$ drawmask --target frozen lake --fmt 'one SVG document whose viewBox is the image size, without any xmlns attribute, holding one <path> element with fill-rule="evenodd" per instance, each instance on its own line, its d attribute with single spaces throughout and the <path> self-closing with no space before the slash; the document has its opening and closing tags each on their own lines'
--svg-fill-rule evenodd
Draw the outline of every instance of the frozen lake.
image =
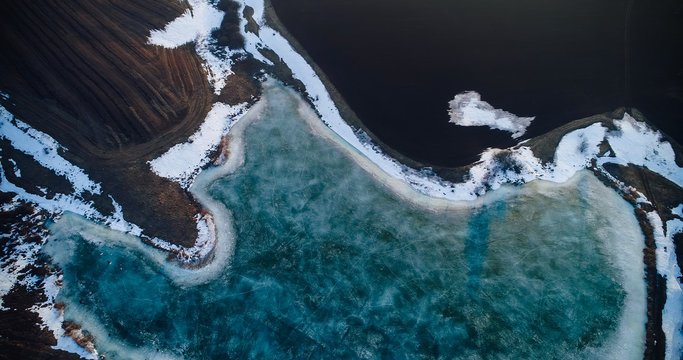
<svg viewBox="0 0 683 360">
<path fill-rule="evenodd" d="M 244 130 L 245 165 L 199 189 L 229 209 L 236 240 L 233 258 L 210 280 L 195 285 L 184 283 L 156 260 L 157 251 L 139 246 L 139 240 L 116 233 L 68 213 L 50 227 L 51 237 L 44 250 L 64 272 L 64 285 L 57 300 L 66 302 L 65 319 L 77 322 L 93 335 L 99 352 L 111 359 L 140 358 L 468 358 L 543 358 L 551 354 L 559 358 L 642 358 L 645 332 L 645 286 L 642 259 L 643 238 L 631 206 L 587 172 L 581 172 L 564 185 L 538 181 L 522 186 L 504 186 L 471 203 L 457 203 L 447 211 L 432 211 L 408 204 L 347 156 L 337 144 L 314 134 L 300 115 L 301 100 L 291 92 L 275 85 L 265 91 L 266 106 L 262 114 Z"/>
</svg>

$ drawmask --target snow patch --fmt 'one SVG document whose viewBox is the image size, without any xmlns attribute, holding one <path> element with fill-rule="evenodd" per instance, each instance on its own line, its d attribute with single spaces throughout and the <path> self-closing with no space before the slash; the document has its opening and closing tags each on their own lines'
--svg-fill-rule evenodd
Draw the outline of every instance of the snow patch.
<svg viewBox="0 0 683 360">
<path fill-rule="evenodd" d="M 111 229 L 131 234 L 135 236 L 142 236 L 142 229 L 136 225 L 128 222 L 123 218 L 123 214 L 122 207 L 114 199 L 111 195 L 109 197 L 111 201 L 114 208 L 114 212 L 105 222 Z"/>
<path fill-rule="evenodd" d="M 672 214 L 676 215 L 682 218 L 683 218 L 683 204 L 679 204 L 678 206 L 673 209 L 672 210 Z"/>
<path fill-rule="evenodd" d="M 555 156 L 555 166 L 554 171 L 557 181 L 564 181 L 563 179 L 570 177 L 579 170 L 589 167 L 592 159 L 596 158 L 600 150 L 599 147 L 604 138 L 607 129 L 599 123 L 595 123 L 585 128 L 578 129 L 566 134 L 561 140 L 556 149 Z"/>
<path fill-rule="evenodd" d="M 101 194 L 100 184 L 93 182 L 83 170 L 75 166 L 58 154 L 58 150 L 64 149 L 51 137 L 33 128 L 16 118 L 0 105 L 0 138 L 8 139 L 13 147 L 32 157 L 44 167 L 66 177 L 74 189 L 74 193 L 70 194 L 59 193 L 51 198 L 47 198 L 47 189 L 41 188 L 43 196 L 31 193 L 9 181 L 0 167 L 0 191 L 16 193 L 19 199 L 35 204 L 53 214 L 60 214 L 67 210 L 96 221 L 103 222 L 118 230 L 127 232 L 140 236 L 142 231 L 139 227 L 124 220 L 120 205 L 110 196 L 115 209 L 114 215 L 106 216 L 95 209 L 92 201 L 85 201 L 82 196 L 85 191 L 95 194 Z M 15 175 L 20 171 L 13 159 L 8 159 L 15 165 Z"/>
<path fill-rule="evenodd" d="M 61 149 L 60 145 L 49 136 L 32 128 L 14 117 L 0 106 L 0 137 L 10 140 L 12 146 L 18 145 L 17 149 L 36 159 L 40 164 L 52 170 L 56 173 L 65 175 L 76 191 L 71 194 L 59 193 L 49 199 L 45 190 L 41 196 L 27 191 L 8 180 L 4 171 L 0 166 L 0 191 L 17 194 L 18 198 L 31 203 L 53 214 L 61 214 L 70 212 L 107 225 L 112 229 L 141 237 L 143 231 L 140 227 L 125 220 L 121 206 L 109 194 L 114 210 L 113 214 L 106 216 L 95 209 L 92 201 L 85 201 L 82 195 L 83 190 L 100 193 L 100 185 L 92 182 L 84 171 L 73 165 L 56 153 L 57 149 Z M 221 136 L 231 128 L 246 108 L 246 104 L 233 106 L 217 103 L 198 132 L 185 144 L 181 144 L 169 150 L 170 156 L 161 160 L 159 164 L 166 165 L 187 181 L 186 188 L 190 185 L 200 167 L 208 162 L 207 155 L 220 142 Z M 202 217 L 197 216 L 199 236 L 194 247 L 189 249 L 170 244 L 160 239 L 154 239 L 154 245 L 162 249 L 171 249 L 177 254 L 184 254 L 178 259 L 183 264 L 191 264 L 199 259 L 204 260 L 215 247 L 216 239 L 213 221 L 208 214 Z M 0 295 L 6 294 L 16 280 L 9 275 L 0 278 Z M 180 162 L 181 166 L 173 168 L 176 163 Z"/>
<path fill-rule="evenodd" d="M 192 9 L 186 10 L 183 14 L 166 25 L 163 30 L 152 30 L 148 38 L 150 44 L 162 46 L 168 48 L 174 48 L 196 40 L 199 38 L 210 36 L 213 30 L 219 28 L 223 19 L 224 13 L 210 5 L 207 1 L 195 0 L 190 0 L 189 2 Z"/>
<path fill-rule="evenodd" d="M 53 274 L 46 278 L 43 282 L 44 290 L 47 300 L 42 304 L 34 306 L 31 310 L 38 314 L 42 321 L 41 327 L 46 328 L 51 331 L 57 340 L 57 344 L 51 348 L 62 350 L 79 355 L 81 358 L 94 360 L 98 359 L 98 352 L 91 346 L 87 349 L 78 344 L 74 339 L 66 334 L 62 326 L 64 322 L 63 311 L 55 307 L 55 298 L 60 289 L 61 277 Z"/>
<path fill-rule="evenodd" d="M 19 280 L 20 275 L 32 264 L 40 248 L 40 244 L 30 243 L 22 243 L 15 248 L 12 255 L 1 259 L 0 268 L 0 310 L 9 310 L 3 304 L 3 297 L 9 293 L 9 292 L 16 283 L 22 283 Z M 11 236 L 14 234 L 2 234 Z M 23 285 L 31 285 L 24 282 Z M 25 282 L 26 278 L 22 281 Z"/>
<path fill-rule="evenodd" d="M 100 184 L 91 181 L 85 172 L 81 169 L 73 165 L 62 157 L 58 151 L 63 149 L 53 138 L 46 134 L 34 129 L 27 124 L 17 119 L 8 111 L 4 107 L 0 106 L 0 137 L 9 140 L 13 147 L 33 157 L 43 166 L 55 172 L 56 174 L 64 176 L 72 183 L 75 191 L 79 194 L 88 191 L 94 194 L 101 194 L 101 189 Z"/>
<path fill-rule="evenodd" d="M 246 103 L 235 106 L 219 103 L 215 103 L 198 131 L 189 138 L 187 142 L 176 145 L 159 157 L 148 162 L 152 170 L 158 175 L 178 182 L 186 189 L 190 187 L 200 169 L 209 162 L 209 154 L 217 148 L 222 138 L 239 119 L 248 107 Z"/>
<path fill-rule="evenodd" d="M 151 30 L 148 39 L 149 44 L 171 48 L 175 48 L 189 42 L 195 42 L 195 48 L 198 55 L 203 59 L 209 82 L 213 86 L 215 94 L 219 95 L 225 84 L 226 78 L 233 73 L 231 69 L 232 64 L 229 59 L 221 59 L 213 53 L 215 41 L 211 36 L 212 31 L 220 27 L 225 13 L 212 6 L 207 0 L 189 0 L 192 10 L 186 10 L 183 14 L 166 25 L 163 30 Z"/>
<path fill-rule="evenodd" d="M 683 293 L 679 279 L 681 278 L 681 270 L 678 266 L 673 239 L 674 235 L 683 231 L 683 221 L 676 219 L 670 220 L 666 222 L 666 233 L 664 230 L 663 223 L 655 210 L 647 214 L 648 219 L 653 227 L 656 246 L 656 258 L 657 272 L 666 278 L 666 302 L 662 314 L 662 329 L 666 338 L 666 359 L 677 359 L 683 352 Z"/>
<path fill-rule="evenodd" d="M 60 213 L 66 211 L 70 211 L 89 218 L 102 221 L 106 218 L 94 209 L 91 202 L 87 203 L 73 195 L 60 194 L 56 194 L 53 198 L 49 199 L 45 197 L 30 193 L 10 182 L 5 176 L 4 172 L 0 171 L 0 191 L 16 193 L 18 197 L 28 202 L 33 203 L 46 210 L 53 213 Z"/>
<path fill-rule="evenodd" d="M 44 266 L 36 260 L 48 234 L 40 225 L 44 222 L 44 217 L 35 207 L 33 213 L 22 217 L 19 221 L 9 225 L 9 232 L 4 234 L 13 245 L 5 256 L 0 258 L 0 310 L 10 310 L 3 306 L 2 298 L 16 285 L 23 285 L 29 290 L 42 292 L 46 298 L 44 302 L 33 305 L 28 310 L 36 313 L 41 319 L 40 326 L 51 331 L 58 343 L 53 348 L 77 354 L 83 358 L 90 359 L 97 359 L 97 353 L 92 346 L 89 352 L 71 338 L 65 335 L 62 326 L 64 320 L 60 312 L 55 306 L 55 298 L 60 289 L 61 277 L 55 274 L 55 270 L 43 268 L 49 275 L 39 275 L 31 274 L 32 269 L 36 267 L 40 268 Z M 10 211 L 17 208 L 21 201 L 16 197 L 2 206 L 4 211 Z M 31 241 L 25 241 L 32 237 Z M 36 236 L 39 240 L 35 241 Z"/>
<path fill-rule="evenodd" d="M 207 72 L 207 75 L 209 82 L 214 89 L 215 95 L 220 95 L 222 90 L 225 86 L 227 77 L 233 73 L 231 69 L 233 63 L 228 59 L 222 60 L 212 52 L 213 45 L 211 38 L 206 37 L 198 40 L 195 47 L 197 53 L 205 62 L 204 67 Z"/>
<path fill-rule="evenodd" d="M 675 154 L 670 143 L 662 140 L 661 132 L 651 129 L 646 123 L 637 121 L 626 112 L 621 120 L 615 120 L 614 123 L 617 126 L 618 130 L 608 133 L 607 139 L 617 158 L 622 159 L 624 163 L 628 163 L 645 167 L 661 175 L 675 183 L 679 186 L 683 187 L 683 169 L 678 166 L 675 161 Z"/>
<path fill-rule="evenodd" d="M 21 172 L 15 160 L 10 158 L 11 159 L 8 159 L 13 166 L 13 171 L 15 176 L 19 178 L 20 176 L 21 178 Z"/>
<path fill-rule="evenodd" d="M 474 91 L 468 91 L 456 95 L 449 103 L 449 110 L 450 122 L 460 126 L 487 126 L 492 129 L 496 129 L 506 131 L 512 133 L 512 138 L 518 138 L 522 136 L 535 117 L 519 117 L 509 112 L 495 108 L 487 102 L 481 100 L 481 95 Z"/>
</svg>

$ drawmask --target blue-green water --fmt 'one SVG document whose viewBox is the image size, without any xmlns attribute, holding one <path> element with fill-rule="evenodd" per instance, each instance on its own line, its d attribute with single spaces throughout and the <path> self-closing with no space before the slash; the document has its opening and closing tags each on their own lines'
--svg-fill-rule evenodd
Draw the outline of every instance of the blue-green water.
<svg viewBox="0 0 683 360">
<path fill-rule="evenodd" d="M 625 355 L 642 358 L 645 314 L 641 235 L 629 206 L 590 175 L 583 173 L 565 185 L 536 183 L 520 187 L 506 187 L 477 202 L 447 211 L 430 211 L 412 206 L 394 195 L 340 151 L 337 145 L 312 134 L 298 113 L 299 99 L 276 85 L 265 92 L 268 104 L 263 115 L 245 130 L 245 163 L 233 173 L 214 181 L 206 191 L 232 211 L 236 242 L 234 259 L 214 280 L 198 285 L 180 285 L 144 250 L 113 239 L 120 236 L 68 214 L 51 226 L 53 235 L 44 249 L 64 271 L 64 286 L 57 299 L 66 303 L 65 317 L 80 323 L 94 334 L 98 349 L 110 359 L 172 357 L 193 359 L 228 358 L 609 358 Z"/>
</svg>

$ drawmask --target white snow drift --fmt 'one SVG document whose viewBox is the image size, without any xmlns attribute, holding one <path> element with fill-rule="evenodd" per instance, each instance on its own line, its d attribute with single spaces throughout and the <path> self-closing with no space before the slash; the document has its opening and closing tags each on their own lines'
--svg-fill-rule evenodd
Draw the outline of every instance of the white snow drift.
<svg viewBox="0 0 683 360">
<path fill-rule="evenodd" d="M 219 103 L 215 103 L 198 131 L 189 138 L 187 142 L 176 145 L 159 157 L 149 162 L 152 170 L 160 176 L 171 179 L 181 184 L 185 189 L 189 188 L 198 172 L 209 162 L 208 155 L 217 148 L 224 134 L 227 134 L 231 127 L 237 122 L 247 109 L 246 103 L 235 106 Z"/>
<path fill-rule="evenodd" d="M 148 38 L 150 44 L 171 48 L 175 48 L 190 42 L 195 42 L 195 48 L 199 56 L 205 61 L 204 66 L 207 72 L 209 82 L 213 86 L 215 94 L 219 95 L 225 84 L 225 79 L 232 74 L 230 61 L 221 59 L 213 53 L 215 41 L 211 37 L 212 31 L 220 27 L 224 13 L 213 7 L 207 0 L 188 0 L 192 8 L 166 25 L 163 30 L 152 30 Z"/>
<path fill-rule="evenodd" d="M 61 214 L 66 211 L 74 213 L 104 224 L 113 229 L 137 236 L 143 236 L 143 231 L 140 227 L 125 220 L 122 207 L 109 195 L 115 211 L 109 215 L 102 214 L 95 208 L 91 200 L 84 200 L 85 191 L 96 194 L 101 194 L 100 184 L 93 182 L 82 169 L 74 165 L 59 155 L 58 150 L 63 149 L 53 138 L 33 128 L 16 118 L 8 111 L 0 105 L 0 138 L 8 140 L 12 147 L 32 157 L 41 165 L 59 175 L 63 175 L 71 184 L 75 192 L 68 194 L 58 193 L 51 197 L 44 193 L 40 195 L 29 192 L 25 189 L 11 182 L 5 175 L 4 170 L 0 166 L 0 191 L 17 194 L 18 198 L 34 204 L 54 214 Z M 177 247 L 177 251 L 189 259 L 195 259 L 209 253 L 214 244 L 206 239 L 214 232 L 206 230 L 207 226 L 212 225 L 203 216 L 196 218 L 200 239 L 194 247 L 188 249 Z M 226 114 L 232 111 L 243 111 L 243 106 L 231 107 L 222 104 L 216 107 L 224 110 L 216 112 L 220 126 L 227 126 L 229 118 Z M 153 243 L 162 248 L 169 248 L 174 246 L 156 238 Z M 214 134 L 215 128 L 208 127 L 204 132 L 210 136 L 217 136 L 220 142 L 220 133 Z M 197 138 L 197 144 L 205 144 L 206 137 Z M 189 151 L 198 149 L 190 146 Z M 189 161 L 194 158 L 190 157 L 183 159 Z M 183 262 L 184 257 L 180 257 L 178 261 Z M 206 155 L 201 152 L 197 157 Z M 216 131 L 223 131 L 222 127 Z"/>
<path fill-rule="evenodd" d="M 85 191 L 97 194 L 101 193 L 100 185 L 90 180 L 83 170 L 71 164 L 62 157 L 58 152 L 62 148 L 53 138 L 46 134 L 38 131 L 32 128 L 27 124 L 17 119 L 8 111 L 4 107 L 0 106 L 0 138 L 9 140 L 13 147 L 33 157 L 43 166 L 55 172 L 56 174 L 64 176 L 71 182 L 76 193 L 80 194 Z"/>
</svg>

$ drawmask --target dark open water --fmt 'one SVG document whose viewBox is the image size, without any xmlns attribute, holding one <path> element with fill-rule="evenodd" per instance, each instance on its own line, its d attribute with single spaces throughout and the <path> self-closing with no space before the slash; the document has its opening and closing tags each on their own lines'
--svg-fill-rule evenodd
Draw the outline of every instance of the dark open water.
<svg viewBox="0 0 683 360">
<path fill-rule="evenodd" d="M 271 0 L 280 19 L 328 76 L 367 127 L 388 145 L 413 159 L 437 165 L 452 166 L 466 164 L 476 159 L 479 152 L 489 146 L 508 146 L 514 144 L 508 133 L 481 128 L 462 128 L 448 123 L 447 104 L 457 92 L 477 90 L 485 101 L 521 116 L 537 116 L 525 136 L 535 136 L 572 120 L 630 105 L 639 109 L 658 126 L 681 142 L 683 115 L 683 1 L 633 1 L 627 28 L 628 0 L 519 0 L 436 0 L 422 1 L 388 0 Z"/>
</svg>

